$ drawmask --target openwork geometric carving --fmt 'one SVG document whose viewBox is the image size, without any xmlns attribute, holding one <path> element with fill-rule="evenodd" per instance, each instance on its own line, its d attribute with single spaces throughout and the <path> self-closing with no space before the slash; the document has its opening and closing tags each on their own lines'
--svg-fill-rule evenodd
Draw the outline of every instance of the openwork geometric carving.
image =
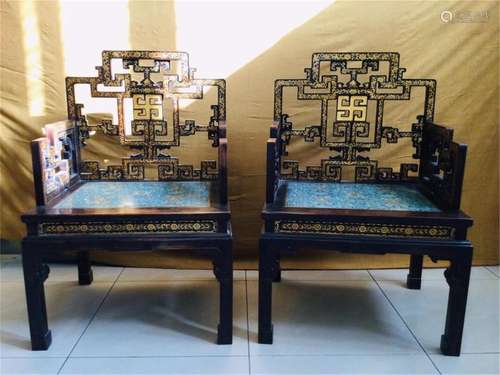
<svg viewBox="0 0 500 375">
<path fill-rule="evenodd" d="M 39 144 L 41 180 L 44 186 L 44 192 L 47 197 L 55 196 L 61 192 L 70 185 L 71 179 L 75 169 L 75 158 L 73 142 L 74 133 L 74 129 L 68 129 L 65 122 L 60 122 L 44 125 L 44 130 L 46 137 L 42 138 Z"/>
<path fill-rule="evenodd" d="M 421 153 L 420 177 L 428 194 L 434 198 L 442 202 L 444 206 L 455 208 L 459 208 L 462 188 L 463 173 L 465 165 L 465 157 L 467 146 L 453 142 L 453 130 L 440 125 L 424 123 Z"/>
<path fill-rule="evenodd" d="M 156 168 L 158 179 L 175 179 L 179 180 L 200 179 L 216 179 L 218 175 L 216 160 L 202 160 L 199 168 L 189 165 L 180 164 L 178 159 L 168 154 L 169 148 L 179 146 L 181 137 L 189 136 L 205 131 L 214 148 L 219 146 L 219 124 L 226 119 L 225 98 L 225 81 L 221 79 L 194 79 L 194 69 L 190 68 L 188 54 L 183 52 L 137 51 L 102 51 L 102 66 L 97 66 L 98 77 L 67 77 L 66 84 L 69 119 L 75 121 L 82 147 L 93 132 L 101 132 L 106 135 L 119 138 L 120 143 L 131 150 L 129 157 L 123 158 L 120 165 L 112 165 L 102 168 L 96 160 L 80 160 L 80 175 L 82 179 L 96 180 L 100 179 L 115 180 L 140 180 L 145 178 L 146 169 Z M 109 120 L 102 120 L 95 124 L 90 125 L 82 111 L 83 105 L 75 101 L 75 85 L 85 84 L 90 86 L 91 96 L 97 98 L 116 98 L 118 120 L 116 124 Z M 212 114 L 205 124 L 199 124 L 189 119 L 182 124 L 179 119 L 179 99 L 203 99 L 205 87 L 214 87 L 217 91 L 217 104 L 211 106 Z M 120 60 L 124 69 L 128 69 L 129 73 L 113 73 L 111 62 L 115 60 Z M 129 102 L 132 107 L 132 120 L 126 124 L 125 107 Z"/>
<path fill-rule="evenodd" d="M 378 181 L 411 180 L 416 179 L 418 163 L 402 163 L 398 172 L 391 168 L 379 166 L 379 161 L 369 158 L 368 151 L 380 148 L 384 143 L 396 143 L 402 138 L 410 138 L 415 150 L 412 157 L 418 160 L 420 156 L 420 149 L 423 121 L 433 121 L 436 81 L 431 79 L 403 79 L 405 69 L 399 67 L 399 53 L 315 53 L 312 57 L 312 67 L 305 69 L 306 79 L 280 79 L 275 82 L 274 120 L 279 123 L 276 136 L 278 140 L 280 162 L 277 171 L 281 178 L 293 179 L 342 181 L 342 168 L 349 167 L 354 168 L 355 181 Z M 384 123 L 383 115 L 384 105 L 387 101 L 410 100 L 413 87 L 425 87 L 425 100 L 421 116 L 417 122 L 413 124 L 410 131 L 405 131 Z M 300 129 L 296 129 L 283 109 L 283 90 L 287 87 L 295 87 L 297 91 L 297 99 L 319 101 L 321 108 L 321 117 L 320 124 L 312 124 Z M 284 160 L 292 137 L 301 137 L 307 142 L 319 141 L 320 146 L 331 150 L 331 157 L 321 160 L 320 166 L 307 166 L 304 170 L 296 160 Z M 371 107 L 374 114 L 373 119 L 369 119 L 368 113 Z M 326 65 L 327 72 L 323 73 Z"/>
</svg>

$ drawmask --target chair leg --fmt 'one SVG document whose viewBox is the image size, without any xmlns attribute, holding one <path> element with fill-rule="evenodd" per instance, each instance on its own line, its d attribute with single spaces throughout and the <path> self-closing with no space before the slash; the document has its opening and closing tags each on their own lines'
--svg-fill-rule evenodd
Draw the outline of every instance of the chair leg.
<svg viewBox="0 0 500 375">
<path fill-rule="evenodd" d="M 47 279 L 49 271 L 49 267 L 42 264 L 40 256 L 33 251 L 27 251 L 23 249 L 23 253 L 22 257 L 28 315 L 30 330 L 31 342 L 32 350 L 48 350 L 52 340 L 51 332 L 48 328 L 44 288 L 43 282 Z"/>
<path fill-rule="evenodd" d="M 90 285 L 93 280 L 93 272 L 92 272 L 90 256 L 89 251 L 82 251 L 77 254 L 78 260 L 78 280 L 80 285 Z"/>
<path fill-rule="evenodd" d="M 445 327 L 445 331 L 441 338 L 441 343 L 440 347 L 443 354 L 453 356 L 459 356 L 460 354 L 467 299 L 472 259 L 472 247 L 469 253 L 453 259 L 449 267 L 445 272 L 445 277 L 450 287 Z"/>
<path fill-rule="evenodd" d="M 410 262 L 409 273 L 407 277 L 407 289 L 421 289 L 421 281 L 423 262 L 423 255 L 411 255 Z"/>
<path fill-rule="evenodd" d="M 258 323 L 258 342 L 264 344 L 272 344 L 273 340 L 272 311 L 272 295 L 273 267 L 275 259 L 269 246 L 266 245 L 265 241 L 261 240 L 259 248 L 259 280 Z"/>
<path fill-rule="evenodd" d="M 232 344 L 233 316 L 233 270 L 232 249 L 232 245 L 230 241 L 227 241 L 221 248 L 216 260 L 214 262 L 214 272 L 219 282 L 220 292 L 219 322 L 217 342 L 219 345 L 224 344 Z"/>
<path fill-rule="evenodd" d="M 274 264 L 273 271 L 273 282 L 280 282 L 281 280 L 281 273 L 280 260 L 280 256 L 278 255 L 276 255 L 273 263 Z"/>
</svg>

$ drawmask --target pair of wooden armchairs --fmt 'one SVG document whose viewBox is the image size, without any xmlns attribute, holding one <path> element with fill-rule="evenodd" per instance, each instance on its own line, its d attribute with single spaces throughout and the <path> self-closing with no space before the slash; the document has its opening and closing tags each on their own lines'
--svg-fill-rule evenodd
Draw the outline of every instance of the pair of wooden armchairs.
<svg viewBox="0 0 500 375">
<path fill-rule="evenodd" d="M 465 234 L 473 221 L 459 210 L 466 148 L 452 141 L 452 130 L 433 124 L 435 80 L 404 79 L 398 53 L 315 53 L 305 79 L 276 80 L 274 120 L 267 146 L 267 184 L 266 203 L 262 214 L 265 223 L 260 242 L 259 271 L 259 343 L 272 343 L 271 304 L 272 282 L 280 280 L 280 255 L 312 248 L 365 253 L 411 253 L 410 271 L 407 282 L 409 288 L 420 288 L 423 255 L 451 261 L 445 274 L 450 290 L 446 327 L 440 346 L 444 354 L 459 356 L 473 249 Z M 29 231 L 23 242 L 23 263 L 32 346 L 33 350 L 46 350 L 52 341 L 48 327 L 43 284 L 50 270 L 42 261 L 51 253 L 77 251 L 79 284 L 90 284 L 93 278 L 88 250 L 139 251 L 185 247 L 212 257 L 215 275 L 220 284 L 220 319 L 217 343 L 232 343 L 232 237 L 228 199 L 225 81 L 220 79 L 195 79 L 186 53 L 146 51 L 104 51 L 97 77 L 67 77 L 68 121 L 45 126 L 45 136 L 32 142 L 33 167 L 37 208 L 21 216 Z M 424 109 L 411 128 L 405 130 L 383 123 L 383 111 L 385 102 L 412 99 L 412 88 L 423 88 Z M 171 148 L 180 146 L 182 138 L 204 133 L 217 151 L 217 160 L 204 160 L 197 166 L 181 164 L 179 159 L 168 153 Z M 104 165 L 98 161 L 85 159 L 82 146 L 96 133 L 109 136 L 131 152 L 117 162 Z M 296 98 L 318 104 L 319 123 L 297 129 L 285 109 L 283 95 L 285 89 L 296 90 Z M 90 86 L 91 97 L 116 100 L 117 118 L 90 122 L 77 98 L 79 85 Z M 412 144 L 414 162 L 384 168 L 366 154 L 406 138 Z M 289 147 L 297 138 L 328 150 L 329 156 L 317 166 L 301 167 L 298 161 L 286 159 Z M 209 90 L 215 90 L 216 101 L 205 124 L 183 117 L 181 104 L 184 100 L 205 99 Z M 116 73 L 114 62 L 119 62 L 124 71 Z M 127 113 L 133 114 L 127 123 Z"/>
</svg>

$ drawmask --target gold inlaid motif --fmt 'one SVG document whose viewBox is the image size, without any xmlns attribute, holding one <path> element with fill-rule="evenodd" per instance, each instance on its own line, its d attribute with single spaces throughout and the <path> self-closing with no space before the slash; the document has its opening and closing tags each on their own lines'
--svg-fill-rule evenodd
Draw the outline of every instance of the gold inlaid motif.
<svg viewBox="0 0 500 375">
<path fill-rule="evenodd" d="M 162 99 L 162 95 L 148 94 L 134 94 L 133 97 L 133 115 L 135 120 L 163 120 Z"/>
<path fill-rule="evenodd" d="M 290 233 L 333 234 L 375 236 L 385 236 L 406 237 L 425 238 L 454 239 L 454 228 L 445 226 L 409 225 L 397 224 L 391 225 L 387 224 L 349 223 L 339 223 L 335 222 L 276 220 L 274 226 L 275 232 L 280 233 Z"/>
<path fill-rule="evenodd" d="M 217 232 L 217 222 L 213 220 L 199 220 L 197 221 L 178 221 L 124 222 L 117 223 L 101 222 L 82 223 L 76 222 L 54 223 L 43 223 L 39 224 L 38 231 L 39 235 L 64 234 L 73 234 L 84 233 L 88 234 L 115 233 L 213 233 Z"/>
<path fill-rule="evenodd" d="M 368 100 L 367 96 L 359 95 L 354 95 L 350 96 L 346 95 L 339 95 L 337 101 L 337 112 L 336 121 L 366 121 L 366 114 L 367 110 Z"/>
</svg>

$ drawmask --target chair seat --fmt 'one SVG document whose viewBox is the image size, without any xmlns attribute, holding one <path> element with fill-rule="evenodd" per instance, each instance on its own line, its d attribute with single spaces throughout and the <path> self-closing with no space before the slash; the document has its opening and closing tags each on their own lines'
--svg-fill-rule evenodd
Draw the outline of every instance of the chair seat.
<svg viewBox="0 0 500 375">
<path fill-rule="evenodd" d="M 30 232 L 41 236 L 65 234 L 106 235 L 169 234 L 187 234 L 226 233 L 230 215 L 227 205 L 221 204 L 218 199 L 217 184 L 209 181 L 87 181 L 64 193 L 61 199 L 42 208 L 37 208 L 26 213 L 22 218 L 30 227 Z"/>
<path fill-rule="evenodd" d="M 280 180 L 275 202 L 264 207 L 263 216 L 266 222 L 266 232 L 276 234 L 299 235 L 361 236 L 394 237 L 413 239 L 451 240 L 456 238 L 457 231 L 470 226 L 473 221 L 459 210 L 449 211 L 441 210 L 422 194 L 414 184 L 378 184 L 356 183 L 315 182 Z"/>
<path fill-rule="evenodd" d="M 85 183 L 67 195 L 52 208 L 61 209 L 133 208 L 155 208 L 178 207 L 210 207 L 210 195 L 211 183 L 206 181 L 93 181 Z"/>
<path fill-rule="evenodd" d="M 436 206 L 421 193 L 417 189 L 414 185 L 388 184 L 337 183 L 317 182 L 285 181 L 281 189 L 284 189 L 284 198 L 283 203 L 284 207 L 319 208 L 353 209 L 374 210 L 407 211 L 430 212 L 438 212 L 441 210 Z"/>
</svg>

